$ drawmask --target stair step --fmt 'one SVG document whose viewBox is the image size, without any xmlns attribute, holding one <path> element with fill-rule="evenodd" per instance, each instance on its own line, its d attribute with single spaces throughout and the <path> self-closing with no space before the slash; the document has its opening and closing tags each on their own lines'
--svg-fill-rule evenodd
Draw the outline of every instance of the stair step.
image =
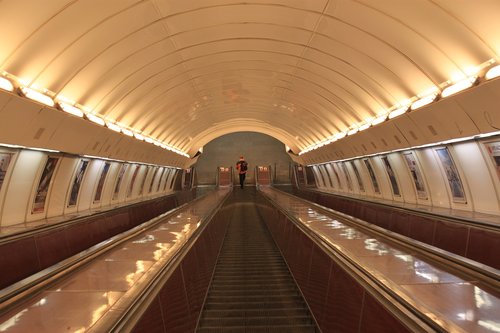
<svg viewBox="0 0 500 333">
<path fill-rule="evenodd" d="M 219 327 L 203 327 L 198 328 L 197 332 L 202 333 L 317 333 L 316 327 L 313 325 L 275 325 L 271 326 L 241 326 Z"/>
<path fill-rule="evenodd" d="M 271 309 L 265 309 L 261 308 L 253 309 L 219 309 L 221 310 L 213 309 L 208 309 L 204 311 L 204 317 L 206 318 L 219 317 L 217 318 L 226 317 L 226 318 L 233 317 L 271 317 L 294 316 L 299 316 L 304 314 L 304 307 L 294 307 Z"/>
<path fill-rule="evenodd" d="M 215 327 L 220 326 L 224 327 L 231 326 L 238 326 L 242 325 L 247 326 L 256 326 L 279 325 L 308 325 L 312 324 L 310 316 L 303 315 L 301 316 L 293 316 L 271 317 L 234 317 L 226 318 L 222 317 L 216 318 L 202 318 L 199 327 Z"/>
<path fill-rule="evenodd" d="M 268 309 L 281 309 L 289 307 L 294 308 L 304 306 L 303 302 L 299 301 L 278 301 L 270 302 L 272 301 L 264 302 L 212 302 L 207 300 L 205 307 L 207 309 L 216 309 L 220 310 L 227 309 L 257 309 L 261 308 Z"/>
</svg>

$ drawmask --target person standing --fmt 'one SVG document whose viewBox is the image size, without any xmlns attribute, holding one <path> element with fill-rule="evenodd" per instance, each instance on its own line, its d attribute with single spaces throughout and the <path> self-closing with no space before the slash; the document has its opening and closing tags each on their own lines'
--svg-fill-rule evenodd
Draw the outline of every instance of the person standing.
<svg viewBox="0 0 500 333">
<path fill-rule="evenodd" d="M 243 156 L 240 156 L 240 158 L 238 162 L 236 163 L 236 167 L 239 173 L 240 186 L 242 190 L 244 186 L 244 182 L 246 175 L 246 173 L 248 169 L 248 163 L 245 161 Z"/>
</svg>

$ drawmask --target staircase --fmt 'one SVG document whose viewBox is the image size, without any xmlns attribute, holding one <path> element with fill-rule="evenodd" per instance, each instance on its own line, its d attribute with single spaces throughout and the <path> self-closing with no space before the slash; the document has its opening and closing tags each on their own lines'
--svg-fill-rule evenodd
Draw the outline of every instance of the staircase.
<svg viewBox="0 0 500 333">
<path fill-rule="evenodd" d="M 234 213 L 229 225 L 226 237 L 217 264 L 214 275 L 198 325 L 197 332 L 203 333 L 228 332 L 234 333 L 247 332 L 299 333 L 319 332 L 313 319 L 279 251 L 259 215 L 255 206 L 255 189 L 247 187 L 243 190 L 235 189 L 231 202 Z"/>
</svg>

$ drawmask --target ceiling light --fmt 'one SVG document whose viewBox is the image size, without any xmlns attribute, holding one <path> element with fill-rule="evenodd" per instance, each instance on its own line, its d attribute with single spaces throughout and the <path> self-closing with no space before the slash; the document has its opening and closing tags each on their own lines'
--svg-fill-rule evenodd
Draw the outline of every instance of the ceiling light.
<svg viewBox="0 0 500 333">
<path fill-rule="evenodd" d="M 92 114 L 85 114 L 86 118 L 92 122 L 97 124 L 103 126 L 105 125 L 105 121 L 103 119 Z"/>
<path fill-rule="evenodd" d="M 359 129 L 358 128 L 354 128 L 350 130 L 347 132 L 347 134 L 348 136 L 353 135 L 357 133 Z"/>
<path fill-rule="evenodd" d="M 110 122 L 106 123 L 106 125 L 110 130 L 120 133 L 122 129 L 121 128 L 121 127 L 113 123 L 108 123 Z"/>
<path fill-rule="evenodd" d="M 477 81 L 477 76 L 473 76 L 466 79 L 465 79 L 445 88 L 441 94 L 442 97 L 447 97 L 457 93 L 470 87 Z"/>
<path fill-rule="evenodd" d="M 153 144 L 156 146 L 160 146 L 161 144 L 161 143 L 157 141 L 153 141 Z"/>
<path fill-rule="evenodd" d="M 374 126 L 384 122 L 387 118 L 387 115 L 382 115 L 384 116 L 380 116 L 374 119 L 371 123 L 372 126 Z"/>
<path fill-rule="evenodd" d="M 338 140 L 343 138 L 348 134 L 345 132 L 339 132 L 341 133 L 337 133 L 335 136 L 336 139 Z"/>
<path fill-rule="evenodd" d="M 133 132 L 127 129 L 123 128 L 122 129 L 122 133 L 130 137 L 133 137 L 134 136 Z"/>
<path fill-rule="evenodd" d="M 411 109 L 414 110 L 415 110 L 431 103 L 437 98 L 437 93 L 433 93 L 433 94 L 427 96 L 420 99 L 416 101 L 411 105 Z"/>
<path fill-rule="evenodd" d="M 408 106 L 406 106 L 397 109 L 389 113 L 388 119 L 392 119 L 401 115 L 402 115 L 408 111 Z"/>
<path fill-rule="evenodd" d="M 371 126 L 371 123 L 367 123 L 359 127 L 359 131 L 363 131 L 367 129 Z"/>
<path fill-rule="evenodd" d="M 138 133 L 134 133 L 134 137 L 139 140 L 143 141 L 145 138 L 144 136 Z"/>
<path fill-rule="evenodd" d="M 14 89 L 14 87 L 11 81 L 3 77 L 0 77 L 0 88 L 4 90 L 12 92 Z"/>
<path fill-rule="evenodd" d="M 496 65 L 498 66 L 493 67 L 487 71 L 487 72 L 485 75 L 485 79 L 488 80 L 495 78 L 500 76 L 500 65 Z"/>
<path fill-rule="evenodd" d="M 20 87 L 21 91 L 24 96 L 28 98 L 36 101 L 45 105 L 53 107 L 55 105 L 54 100 L 50 97 L 44 94 L 30 88 L 24 87 Z"/>
<path fill-rule="evenodd" d="M 72 105 L 62 102 L 58 102 L 58 105 L 61 110 L 65 112 L 81 118 L 85 115 L 84 114 L 83 111 L 76 107 Z"/>
<path fill-rule="evenodd" d="M 154 143 L 154 140 L 153 139 L 149 137 L 145 137 L 145 141 L 148 143 Z"/>
</svg>

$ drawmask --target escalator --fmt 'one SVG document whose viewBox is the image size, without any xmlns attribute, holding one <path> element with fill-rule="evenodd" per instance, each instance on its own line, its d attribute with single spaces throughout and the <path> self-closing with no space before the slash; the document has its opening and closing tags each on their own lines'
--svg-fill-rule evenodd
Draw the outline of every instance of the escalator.
<svg viewBox="0 0 500 333">
<path fill-rule="evenodd" d="M 287 266 L 257 210 L 255 197 L 256 189 L 247 187 L 243 190 L 235 189 L 229 203 L 233 212 L 226 235 L 198 325 L 197 332 L 230 332 L 234 333 L 243 332 L 319 332 L 311 314 L 289 271 Z"/>
</svg>

